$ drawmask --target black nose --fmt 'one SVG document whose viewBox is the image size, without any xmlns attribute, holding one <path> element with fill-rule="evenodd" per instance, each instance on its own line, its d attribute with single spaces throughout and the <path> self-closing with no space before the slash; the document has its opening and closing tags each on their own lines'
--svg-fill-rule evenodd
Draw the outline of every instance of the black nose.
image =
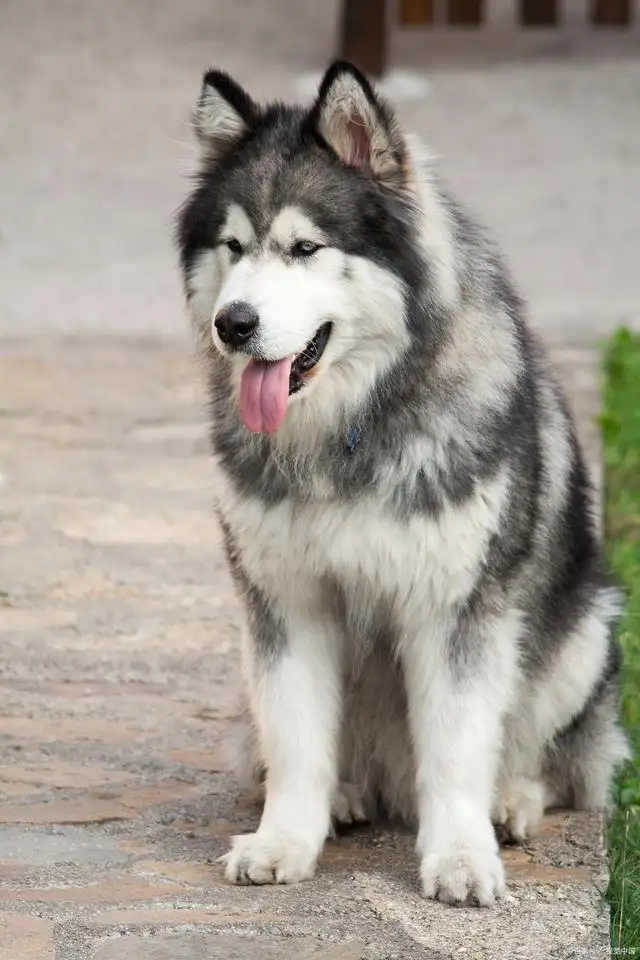
<svg viewBox="0 0 640 960">
<path fill-rule="evenodd" d="M 250 304 L 242 301 L 235 301 L 220 309 L 215 318 L 215 326 L 221 342 L 234 348 L 238 348 L 245 344 L 255 332 L 258 325 L 259 319 L 257 312 Z"/>
</svg>

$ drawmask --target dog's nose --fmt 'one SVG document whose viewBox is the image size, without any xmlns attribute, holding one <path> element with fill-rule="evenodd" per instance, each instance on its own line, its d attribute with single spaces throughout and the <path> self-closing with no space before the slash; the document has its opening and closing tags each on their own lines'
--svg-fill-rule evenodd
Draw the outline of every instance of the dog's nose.
<svg viewBox="0 0 640 960">
<path fill-rule="evenodd" d="M 248 302 L 236 301 L 222 308 L 215 317 L 215 327 L 223 344 L 238 348 L 245 344 L 254 334 L 258 325 L 259 319 L 257 312 Z"/>
</svg>

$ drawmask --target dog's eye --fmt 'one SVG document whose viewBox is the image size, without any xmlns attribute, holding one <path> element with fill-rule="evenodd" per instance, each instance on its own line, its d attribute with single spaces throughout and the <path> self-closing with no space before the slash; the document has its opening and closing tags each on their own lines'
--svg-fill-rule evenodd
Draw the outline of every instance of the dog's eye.
<svg viewBox="0 0 640 960">
<path fill-rule="evenodd" d="M 293 244 L 290 252 L 293 257 L 304 258 L 310 257 L 320 249 L 321 245 L 309 240 L 300 240 Z"/>
<path fill-rule="evenodd" d="M 240 243 L 236 238 L 230 238 L 226 240 L 225 239 L 224 243 L 232 254 L 238 257 L 242 255 L 243 251 L 242 245 Z"/>
</svg>

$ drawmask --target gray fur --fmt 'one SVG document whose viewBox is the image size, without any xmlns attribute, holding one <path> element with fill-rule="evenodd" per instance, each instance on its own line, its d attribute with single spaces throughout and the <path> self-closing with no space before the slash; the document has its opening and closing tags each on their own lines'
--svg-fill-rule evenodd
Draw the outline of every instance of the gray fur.
<svg viewBox="0 0 640 960">
<path fill-rule="evenodd" d="M 283 623 L 274 612 L 258 586 L 253 583 L 242 565 L 241 556 L 231 529 L 221 516 L 218 517 L 223 536 L 223 544 L 228 564 L 246 611 L 248 626 L 255 643 L 261 661 L 266 664 L 271 659 L 280 655 L 286 642 L 286 635 Z"/>
</svg>

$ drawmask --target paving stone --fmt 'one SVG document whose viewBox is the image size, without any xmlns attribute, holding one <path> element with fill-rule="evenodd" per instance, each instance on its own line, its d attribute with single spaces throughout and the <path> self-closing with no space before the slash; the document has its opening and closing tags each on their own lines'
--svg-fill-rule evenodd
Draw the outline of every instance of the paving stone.
<svg viewBox="0 0 640 960">
<path fill-rule="evenodd" d="M 130 902 L 159 900 L 179 896 L 185 892 L 185 888 L 178 884 L 157 879 L 152 881 L 142 877 L 124 876 L 105 881 L 84 886 L 11 888 L 4 890 L 0 899 L 9 903 L 34 903 L 75 904 L 83 905 L 101 903 L 126 901 Z M 55 872 L 55 864 L 51 864 L 52 872 Z"/>
<path fill-rule="evenodd" d="M 168 757 L 173 760 L 202 771 L 217 772 L 231 771 L 234 767 L 233 758 L 223 744 L 215 744 L 208 750 L 198 747 L 173 750 L 168 753 Z"/>
<path fill-rule="evenodd" d="M 171 905 L 166 905 L 162 908 L 128 909 L 114 909 L 101 912 L 91 917 L 91 926 L 139 927 L 150 927 L 156 929 L 168 926 L 193 925 L 206 925 L 225 926 L 244 924 L 257 925 L 267 923 L 277 923 L 280 918 L 278 914 L 258 913 L 248 911 L 231 913 L 213 909 L 204 909 L 197 907 L 189 909 L 176 908 Z"/>
<path fill-rule="evenodd" d="M 6 864 L 17 864 L 29 866 L 49 866 L 71 862 L 84 865 L 95 864 L 111 864 L 126 863 L 130 857 L 118 845 L 114 839 L 85 829 L 67 826 L 62 826 L 45 830 L 32 830 L 15 827 L 0 827 L 0 862 Z"/>
<path fill-rule="evenodd" d="M 72 625 L 76 622 L 75 613 L 61 610 L 7 608 L 5 605 L 0 618 L 0 631 L 5 632 L 44 630 L 53 627 Z"/>
<path fill-rule="evenodd" d="M 134 949 L 136 960 L 243 960 L 247 958 L 265 960 L 333 960 L 361 960 L 365 946 L 355 943 L 348 943 L 328 945 L 319 943 L 309 938 L 302 938 L 287 942 L 280 938 L 219 936 L 195 933 L 162 936 L 154 938 L 152 942 L 139 939 L 134 941 L 127 938 L 102 945 L 96 950 L 93 960 L 129 960 Z"/>
<path fill-rule="evenodd" d="M 47 717 L 45 721 L 37 717 L 14 716 L 1 716 L 0 721 L 0 736 L 11 738 L 20 741 L 31 741 L 42 744 L 57 741 L 80 741 L 95 740 L 113 744 L 124 744 L 139 738 L 143 728 L 131 728 L 118 722 L 88 720 L 84 717 L 61 719 Z"/>
<path fill-rule="evenodd" d="M 0 766 L 0 793 L 9 785 L 16 786 L 26 793 L 26 788 L 46 788 L 51 787 L 88 788 L 111 783 L 120 783 L 128 778 L 124 770 L 109 770 L 97 765 L 73 763 L 50 758 L 46 759 L 41 758 L 36 764 L 27 763 L 20 766 Z"/>
<path fill-rule="evenodd" d="M 0 808 L 0 823 L 23 823 L 36 824 L 40 823 L 63 824 L 101 823 L 129 819 L 142 809 L 158 804 L 185 800 L 197 792 L 197 788 L 186 784 L 169 784 L 131 788 L 116 792 L 106 791 L 98 795 L 89 790 L 83 800 L 66 800 L 20 804 L 3 804 Z"/>
<path fill-rule="evenodd" d="M 209 527 L 212 536 L 218 536 L 212 515 L 206 522 L 200 513 L 194 511 L 174 509 L 169 513 L 151 510 L 141 503 L 129 505 L 112 501 L 93 499 L 74 504 L 67 509 L 59 510 L 52 520 L 52 527 L 68 537 L 100 545 L 117 545 L 140 544 L 156 546 L 172 543 L 186 545 L 189 541 L 198 544 L 202 541 L 203 531 Z"/>
<path fill-rule="evenodd" d="M 135 864 L 135 873 L 142 876 L 160 877 L 189 885 L 203 886 L 210 885 L 215 875 L 211 865 L 202 863 L 181 861 L 175 862 L 161 862 L 150 860 L 138 860 Z"/>
<path fill-rule="evenodd" d="M 0 960 L 54 960 L 53 923 L 49 920 L 27 915 L 0 915 Z"/>
</svg>

